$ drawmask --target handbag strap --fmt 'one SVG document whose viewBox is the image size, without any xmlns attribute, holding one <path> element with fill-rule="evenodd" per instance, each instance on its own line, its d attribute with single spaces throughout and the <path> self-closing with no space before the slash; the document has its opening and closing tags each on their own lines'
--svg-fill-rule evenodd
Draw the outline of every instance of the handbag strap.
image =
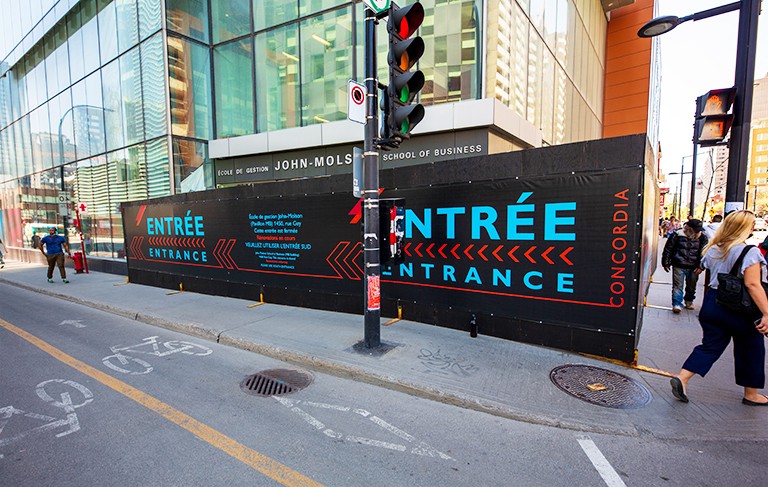
<svg viewBox="0 0 768 487">
<path fill-rule="evenodd" d="M 745 256 L 754 245 L 746 245 L 737 260 L 733 265 L 731 269 L 729 274 L 734 276 L 738 276 L 738 271 L 743 261 Z"/>
</svg>

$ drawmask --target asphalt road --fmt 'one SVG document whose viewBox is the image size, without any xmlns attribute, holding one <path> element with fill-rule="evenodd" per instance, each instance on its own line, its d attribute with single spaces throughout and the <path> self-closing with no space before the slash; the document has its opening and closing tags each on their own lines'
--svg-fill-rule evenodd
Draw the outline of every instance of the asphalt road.
<svg viewBox="0 0 768 487">
<path fill-rule="evenodd" d="M 239 386 L 245 377 L 267 369 L 296 367 L 251 353 L 133 321 L 0 283 L 0 485 L 43 486 L 105 485 L 118 486 L 234 485 L 439 486 L 757 485 L 763 483 L 766 444 L 758 442 L 712 442 L 660 441 L 653 438 L 597 435 L 521 423 L 314 372 L 312 383 L 303 390 L 277 398 L 248 395 Z"/>
</svg>

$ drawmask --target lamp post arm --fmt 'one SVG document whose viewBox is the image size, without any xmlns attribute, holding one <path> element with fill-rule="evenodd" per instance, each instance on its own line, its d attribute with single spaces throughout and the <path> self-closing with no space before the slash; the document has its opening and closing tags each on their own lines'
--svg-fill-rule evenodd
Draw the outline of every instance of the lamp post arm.
<svg viewBox="0 0 768 487">
<path fill-rule="evenodd" d="M 730 4 L 725 5 L 692 14 L 688 16 L 680 18 L 681 23 L 685 21 L 691 20 L 696 21 L 701 20 L 732 11 L 739 10 L 742 2 L 738 1 Z"/>
</svg>

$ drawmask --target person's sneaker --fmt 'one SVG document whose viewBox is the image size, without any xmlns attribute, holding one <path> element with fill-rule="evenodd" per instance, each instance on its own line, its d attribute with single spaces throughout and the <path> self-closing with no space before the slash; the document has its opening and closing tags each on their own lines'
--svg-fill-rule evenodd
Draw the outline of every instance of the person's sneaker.
<svg viewBox="0 0 768 487">
<path fill-rule="evenodd" d="M 69 283 L 69 280 L 65 278 L 61 280 L 63 281 L 61 282 L 65 283 Z"/>
<path fill-rule="evenodd" d="M 693 310 L 694 309 L 694 305 L 693 302 L 689 301 L 685 301 L 684 306 L 685 308 L 689 310 Z"/>
<path fill-rule="evenodd" d="M 50 283 L 54 283 L 53 279 L 48 279 L 49 284 Z"/>
<path fill-rule="evenodd" d="M 681 312 L 682 308 L 680 306 L 675 305 L 672 309 L 673 313 L 677 314 Z"/>
</svg>

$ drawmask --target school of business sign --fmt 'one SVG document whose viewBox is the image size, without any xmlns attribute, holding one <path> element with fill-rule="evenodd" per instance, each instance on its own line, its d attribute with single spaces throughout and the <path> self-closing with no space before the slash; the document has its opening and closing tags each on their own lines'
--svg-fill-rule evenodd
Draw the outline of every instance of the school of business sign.
<svg viewBox="0 0 768 487">
<path fill-rule="evenodd" d="M 216 185 L 256 182 L 351 173 L 353 157 L 354 145 L 345 145 L 275 153 L 269 153 L 243 157 L 215 160 Z M 385 169 L 458 159 L 488 154 L 488 130 L 467 131 L 441 134 L 412 138 L 407 145 L 399 149 L 380 153 L 380 168 Z"/>
</svg>

